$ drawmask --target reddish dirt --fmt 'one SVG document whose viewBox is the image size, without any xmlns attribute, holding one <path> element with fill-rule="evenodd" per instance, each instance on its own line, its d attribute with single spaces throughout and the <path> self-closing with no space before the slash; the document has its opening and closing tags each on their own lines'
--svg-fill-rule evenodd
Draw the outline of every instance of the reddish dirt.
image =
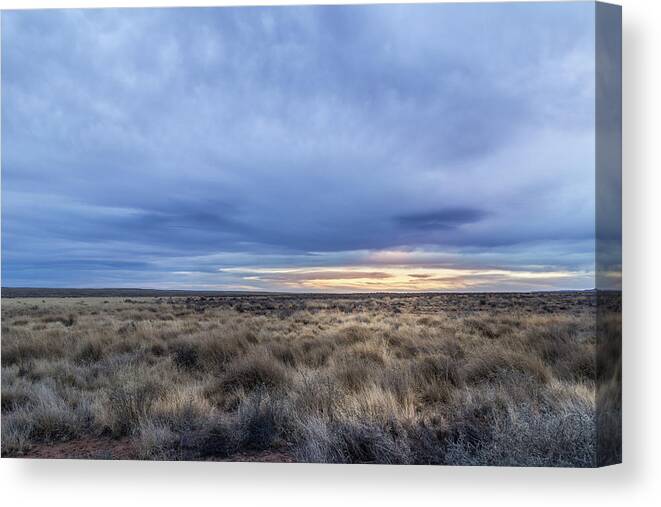
<svg viewBox="0 0 661 507">
<path fill-rule="evenodd" d="M 274 451 L 263 451 L 259 452 L 239 453 L 220 461 L 237 462 L 253 462 L 276 463 L 295 463 L 294 457 L 287 453 Z"/>
<path fill-rule="evenodd" d="M 35 445 L 22 456 L 27 458 L 50 459 L 113 459 L 117 460 L 126 459 L 135 459 L 136 456 L 134 444 L 127 438 L 116 440 L 105 438 L 100 438 L 88 437 L 59 443 Z"/>
<path fill-rule="evenodd" d="M 135 447 L 129 438 L 117 439 L 88 437 L 65 442 L 49 444 L 36 444 L 21 457 L 37 459 L 102 459 L 125 460 L 138 459 Z M 206 461 L 249 462 L 282 463 L 295 463 L 293 456 L 285 452 L 271 451 L 240 452 L 224 459 L 207 458 Z"/>
</svg>

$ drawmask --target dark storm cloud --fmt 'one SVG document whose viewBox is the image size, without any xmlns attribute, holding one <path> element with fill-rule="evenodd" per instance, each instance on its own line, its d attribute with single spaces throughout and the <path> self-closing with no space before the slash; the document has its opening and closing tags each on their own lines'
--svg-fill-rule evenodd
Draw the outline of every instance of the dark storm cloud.
<svg viewBox="0 0 661 507">
<path fill-rule="evenodd" d="M 476 222 L 485 217 L 488 214 L 483 210 L 471 208 L 449 208 L 435 211 L 413 214 L 409 214 L 396 217 L 397 222 L 403 227 L 417 229 L 446 229 L 455 228 L 464 224 Z"/>
<path fill-rule="evenodd" d="M 4 285 L 192 284 L 176 277 L 196 277 L 196 283 L 222 286 L 239 282 L 219 268 L 249 266 L 351 266 L 372 263 L 373 251 L 430 251 L 429 266 L 499 265 L 514 269 L 590 269 L 590 239 L 594 237 L 593 144 L 594 37 L 591 4 L 526 4 L 450 5 L 197 9 L 130 9 L 4 12 L 2 18 L 2 252 Z"/>
</svg>

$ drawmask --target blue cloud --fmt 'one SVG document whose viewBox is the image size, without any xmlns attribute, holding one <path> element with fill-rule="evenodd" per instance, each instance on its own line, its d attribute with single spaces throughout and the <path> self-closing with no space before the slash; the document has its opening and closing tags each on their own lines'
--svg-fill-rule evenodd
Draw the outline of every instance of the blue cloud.
<svg viewBox="0 0 661 507">
<path fill-rule="evenodd" d="M 310 266 L 368 265 L 371 253 L 383 251 L 429 251 L 432 264 L 453 267 L 506 265 L 508 269 L 593 270 L 594 206 L 594 6 L 589 3 L 507 4 L 480 5 L 403 5 L 249 8 L 13 11 L 2 15 L 2 285 L 128 285 L 161 286 L 185 284 L 175 272 L 201 273 L 205 284 L 241 283 L 218 269 L 249 265 Z"/>
</svg>

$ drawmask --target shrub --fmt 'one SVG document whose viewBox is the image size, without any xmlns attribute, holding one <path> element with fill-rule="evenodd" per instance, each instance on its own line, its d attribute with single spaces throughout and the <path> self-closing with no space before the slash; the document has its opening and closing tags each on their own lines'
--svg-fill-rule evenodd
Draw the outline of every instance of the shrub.
<svg viewBox="0 0 661 507">
<path fill-rule="evenodd" d="M 20 456 L 26 453 L 32 446 L 32 425 L 29 420 L 29 417 L 18 417 L 14 415 L 3 415 L 1 429 L 1 454 L 3 458 L 6 457 Z"/>
<path fill-rule="evenodd" d="M 487 383 L 512 380 L 518 376 L 522 375 L 541 383 L 547 383 L 550 379 L 550 372 L 537 356 L 499 348 L 491 347 L 475 352 L 465 369 L 465 378 L 468 383 Z"/>
<path fill-rule="evenodd" d="M 341 386 L 353 391 L 358 390 L 371 380 L 375 380 L 377 376 L 377 370 L 370 364 L 353 357 L 349 356 L 338 360 L 334 364 L 333 372 L 334 380 Z"/>
<path fill-rule="evenodd" d="M 341 344 L 346 345 L 350 345 L 369 340 L 373 336 L 371 331 L 367 326 L 351 325 L 340 328 L 336 333 L 336 341 Z"/>
<path fill-rule="evenodd" d="M 238 429 L 241 435 L 241 448 L 249 450 L 260 451 L 269 449 L 278 436 L 278 429 L 277 412 L 272 401 L 262 390 L 258 390 L 249 397 L 243 401 L 238 410 Z"/>
<path fill-rule="evenodd" d="M 154 460 L 174 459 L 179 442 L 179 437 L 166 425 L 153 423 L 155 422 L 148 420 L 142 422 L 139 427 L 137 438 L 138 457 L 141 459 Z"/>
<path fill-rule="evenodd" d="M 389 360 L 390 356 L 387 346 L 384 342 L 372 341 L 358 343 L 350 347 L 346 350 L 346 354 L 358 360 L 382 366 L 386 364 Z"/>
<path fill-rule="evenodd" d="M 415 376 L 420 384 L 435 385 L 442 382 L 451 384 L 452 386 L 459 387 L 463 384 L 463 378 L 460 370 L 457 365 L 456 361 L 448 357 L 438 356 L 427 356 L 413 361 L 412 368 Z"/>
<path fill-rule="evenodd" d="M 344 454 L 337 440 L 334 430 L 325 419 L 315 416 L 303 418 L 299 422 L 299 431 L 293 451 L 297 461 L 307 463 L 342 463 L 344 459 Z"/>
<path fill-rule="evenodd" d="M 107 423 L 110 430 L 115 437 L 128 435 L 137 429 L 142 421 L 149 419 L 151 409 L 156 400 L 163 395 L 163 386 L 152 381 L 138 382 L 130 381 L 128 382 L 119 382 L 112 385 L 107 395 L 106 409 L 109 417 Z"/>
<path fill-rule="evenodd" d="M 208 426 L 201 431 L 184 436 L 181 441 L 181 450 L 201 458 L 217 458 L 224 459 L 238 451 L 241 443 L 240 440 L 241 436 L 237 433 L 235 424 L 231 424 L 226 418 L 220 417 L 210 420 Z"/>
<path fill-rule="evenodd" d="M 19 376 L 19 369 L 15 366 L 2 369 L 2 380 L 1 407 L 2 413 L 10 412 L 28 404 L 33 399 L 33 385 L 25 379 Z"/>
<path fill-rule="evenodd" d="M 234 360 L 234 358 L 247 352 L 252 346 L 248 339 L 244 336 L 242 331 L 237 331 L 223 336 L 219 336 L 213 333 L 207 332 L 200 333 L 193 335 L 190 339 L 195 341 L 199 346 L 200 358 L 203 365 L 206 370 L 215 374 L 223 372 L 227 365 Z"/>
<path fill-rule="evenodd" d="M 274 343 L 268 347 L 270 354 L 277 359 L 286 366 L 291 367 L 295 367 L 297 363 L 296 357 L 291 347 L 278 343 Z"/>
<path fill-rule="evenodd" d="M 75 361 L 82 364 L 89 364 L 101 361 L 104 357 L 104 345 L 98 340 L 94 341 L 87 341 L 81 344 L 75 354 Z"/>
<path fill-rule="evenodd" d="M 395 464 L 408 464 L 411 460 L 411 453 L 406 432 L 394 423 L 382 427 L 374 424 L 356 421 L 340 423 L 334 430 L 337 435 L 344 463 L 372 463 Z"/>
<path fill-rule="evenodd" d="M 200 364 L 200 356 L 198 347 L 194 344 L 187 342 L 179 342 L 171 345 L 172 357 L 174 364 L 179 368 L 190 371 L 198 369 Z"/>
<path fill-rule="evenodd" d="M 153 344 L 149 347 L 149 351 L 152 355 L 156 357 L 160 357 L 164 355 L 166 353 L 166 349 L 162 343 L 157 342 Z"/>
<path fill-rule="evenodd" d="M 471 317 L 464 320 L 464 325 L 469 332 L 476 334 L 481 337 L 484 337 L 490 339 L 495 339 L 500 337 L 507 332 L 507 327 L 499 325 L 491 319 L 487 320 L 480 318 Z"/>
<path fill-rule="evenodd" d="M 302 356 L 302 362 L 307 366 L 313 368 L 320 368 L 326 365 L 334 350 L 335 346 L 332 342 L 324 341 L 317 339 L 309 339 L 302 342 L 300 348 Z"/>
<path fill-rule="evenodd" d="M 383 427 L 374 424 L 352 421 L 327 422 L 318 418 L 313 418 L 302 421 L 302 433 L 295 447 L 294 452 L 298 461 L 312 463 L 373 463 L 404 464 L 411 463 L 412 457 L 407 436 L 403 429 L 395 426 Z"/>
<path fill-rule="evenodd" d="M 135 450 L 135 457 L 146 459 L 233 459 L 236 453 L 248 452 L 261 456 L 290 453 L 299 461 L 349 463 L 420 463 L 566 465 L 587 466 L 597 453 L 611 461 L 619 434 L 620 388 L 619 333 L 605 330 L 614 339 L 603 347 L 599 369 L 595 364 L 594 310 L 579 295 L 550 294 L 541 296 L 489 295 L 484 305 L 470 295 L 299 297 L 180 299 L 93 302 L 63 301 L 53 304 L 6 299 L 2 306 L 2 455 L 29 455 L 45 443 L 88 436 L 109 435 L 128 438 L 118 444 Z M 600 424 L 611 429 L 605 440 L 611 446 L 598 448 L 593 433 L 595 422 L 595 377 L 599 371 Z M 75 334 L 59 319 L 72 311 Z M 231 309 L 239 303 L 246 309 L 241 314 Z"/>
<path fill-rule="evenodd" d="M 73 326 L 76 320 L 74 315 L 73 314 L 69 314 L 67 318 L 61 318 L 60 321 L 64 326 L 69 327 Z"/>
<path fill-rule="evenodd" d="M 562 414 L 547 408 L 541 411 L 525 405 L 515 408 L 511 407 L 507 412 L 489 421 L 490 434 L 488 438 L 481 441 L 479 445 L 474 444 L 465 429 L 460 433 L 456 439 L 448 444 L 445 457 L 447 464 L 456 465 L 540 466 L 559 466 L 590 467 L 595 465 L 595 449 L 594 414 L 590 407 L 573 406 L 568 413 Z"/>
<path fill-rule="evenodd" d="M 263 351 L 259 351 L 246 356 L 238 358 L 229 365 L 222 379 L 222 386 L 226 390 L 241 388 L 250 391 L 258 388 L 279 389 L 290 384 L 290 379 L 286 370 L 269 355 Z"/>
<path fill-rule="evenodd" d="M 21 418 L 28 422 L 30 439 L 38 441 L 55 441 L 69 439 L 79 435 L 87 429 L 88 422 L 84 418 L 82 413 L 77 411 L 66 403 L 64 399 L 49 386 L 41 384 L 35 387 L 33 401 L 13 414 L 18 418 Z"/>
<path fill-rule="evenodd" d="M 594 352 L 586 347 L 581 347 L 576 349 L 574 354 L 567 361 L 564 367 L 569 374 L 564 377 L 578 381 L 593 381 L 596 379 L 597 369 L 597 361 Z"/>
<path fill-rule="evenodd" d="M 198 429 L 204 426 L 213 414 L 213 409 L 203 393 L 202 385 L 187 384 L 178 386 L 168 386 L 151 404 L 149 408 L 149 418 L 178 432 L 190 431 Z"/>
</svg>

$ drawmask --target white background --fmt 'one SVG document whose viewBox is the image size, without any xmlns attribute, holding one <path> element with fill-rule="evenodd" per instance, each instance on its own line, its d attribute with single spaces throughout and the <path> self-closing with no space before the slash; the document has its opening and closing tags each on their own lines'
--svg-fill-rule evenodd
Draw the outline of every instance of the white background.
<svg viewBox="0 0 661 507">
<path fill-rule="evenodd" d="M 659 385 L 661 366 L 661 341 L 657 323 L 661 319 L 659 263 L 661 256 L 659 237 L 661 210 L 659 195 L 661 162 L 658 148 L 661 143 L 660 107 L 661 77 L 661 9 L 658 0 L 623 0 L 624 88 L 624 191 L 624 465 L 595 470 L 365 466 L 139 462 L 0 460 L 0 496 L 6 505 L 130 505 L 187 506 L 213 504 L 310 505 L 417 505 L 548 506 L 560 507 L 591 504 L 624 506 L 657 504 L 661 498 L 661 417 Z M 205 5 L 307 3 L 280 1 L 193 1 L 177 0 L 61 1 L 0 1 L 0 8 L 180 5 Z"/>
</svg>

